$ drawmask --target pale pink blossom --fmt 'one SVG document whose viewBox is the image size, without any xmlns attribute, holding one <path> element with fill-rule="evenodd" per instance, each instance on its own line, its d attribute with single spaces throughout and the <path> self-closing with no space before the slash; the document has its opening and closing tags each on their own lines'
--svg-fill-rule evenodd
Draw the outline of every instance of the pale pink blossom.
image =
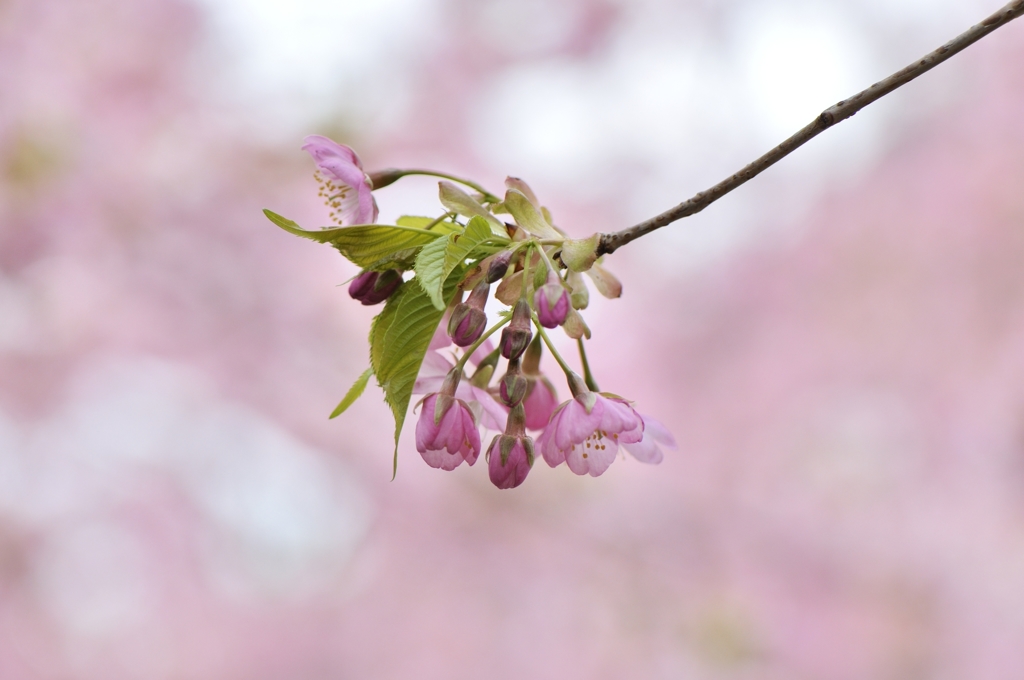
<svg viewBox="0 0 1024 680">
<path fill-rule="evenodd" d="M 416 429 L 416 446 L 422 457 L 432 467 L 451 471 L 465 461 L 470 465 L 474 464 L 480 452 L 481 443 L 475 416 L 467 404 L 460 399 L 448 398 L 449 406 L 440 417 L 435 417 L 439 393 L 434 393 L 427 396 L 423 402 L 420 416 Z"/>
<path fill-rule="evenodd" d="M 673 450 L 677 448 L 677 444 L 671 432 L 659 421 L 649 416 L 639 414 L 644 424 L 643 437 L 639 442 L 631 443 L 621 442 L 624 449 L 640 462 L 651 464 L 657 464 L 663 461 L 663 453 L 660 447 L 668 448 Z"/>
<path fill-rule="evenodd" d="M 313 158 L 318 168 L 318 178 L 322 183 L 321 193 L 333 211 L 330 216 L 343 226 L 361 224 L 369 224 L 376 221 L 378 214 L 378 208 L 372 193 L 372 184 L 362 167 L 361 161 L 351 148 L 319 135 L 310 135 L 305 138 L 302 149 L 308 151 Z"/>
<path fill-rule="evenodd" d="M 627 402 L 622 399 L 583 389 L 572 399 L 560 405 L 536 442 L 549 466 L 555 467 L 565 461 L 574 474 L 598 476 L 608 468 L 616 456 L 619 444 L 639 443 L 643 437 L 644 421 Z"/>
</svg>

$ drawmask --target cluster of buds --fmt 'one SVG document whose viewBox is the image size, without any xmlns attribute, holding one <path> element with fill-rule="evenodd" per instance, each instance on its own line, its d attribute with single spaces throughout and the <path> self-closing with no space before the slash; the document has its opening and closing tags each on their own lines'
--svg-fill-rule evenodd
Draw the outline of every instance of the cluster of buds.
<svg viewBox="0 0 1024 680">
<path fill-rule="evenodd" d="M 613 299 L 621 294 L 621 285 L 601 264 L 597 254 L 598 238 L 570 239 L 560 230 L 527 184 L 509 177 L 504 198 L 486 192 L 467 180 L 455 180 L 480 191 L 470 195 L 448 182 L 440 183 L 440 198 L 446 211 L 440 218 L 410 218 L 423 227 L 373 225 L 380 242 L 396 241 L 394 253 L 375 262 L 353 280 L 348 293 L 365 306 L 403 297 L 384 309 L 410 328 L 426 319 L 437 330 L 421 358 L 408 338 L 401 340 L 404 354 L 385 366 L 394 335 L 382 334 L 384 346 L 373 345 L 371 370 L 378 375 L 402 369 L 404 380 L 381 381 L 400 428 L 409 394 L 397 391 L 415 377 L 412 393 L 422 394 L 415 433 L 417 449 L 428 466 L 445 470 L 476 462 L 481 452 L 481 429 L 497 432 L 485 453 L 492 484 L 503 489 L 518 487 L 526 480 L 538 453 L 552 468 L 564 464 L 577 475 L 602 475 L 622 449 L 644 463 L 659 463 L 663 456 L 660 446 L 675 447 L 672 437 L 658 421 L 637 412 L 630 401 L 598 389 L 583 348 L 591 333 L 580 312 L 588 307 L 590 293 L 583 275 L 587 274 L 598 292 Z M 309 137 L 304 147 L 315 158 L 323 192 L 341 227 L 320 238 L 269 212 L 272 220 L 294 233 L 337 245 L 346 238 L 345 229 L 365 229 L 378 218 L 372 190 L 418 171 L 389 170 L 367 176 L 353 150 L 322 137 Z M 560 327 L 577 344 L 583 376 L 572 370 L 547 333 Z M 560 404 L 552 381 L 542 372 L 541 361 L 545 347 L 564 374 L 571 397 Z M 505 308 L 488 328 L 487 308 L 492 297 Z M 455 293 L 445 295 L 445 276 L 456 277 Z M 338 249 L 359 264 L 358 248 Z M 409 231 L 422 236 L 413 248 L 408 245 Z M 490 337 L 501 330 L 496 348 Z M 414 274 L 403 283 L 403 269 Z M 438 310 L 436 318 L 429 310 L 431 301 Z"/>
</svg>

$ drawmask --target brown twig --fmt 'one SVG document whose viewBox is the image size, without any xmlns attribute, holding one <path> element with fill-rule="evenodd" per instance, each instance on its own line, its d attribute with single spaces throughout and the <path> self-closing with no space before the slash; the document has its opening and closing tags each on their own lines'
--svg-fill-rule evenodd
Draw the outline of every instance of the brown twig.
<svg viewBox="0 0 1024 680">
<path fill-rule="evenodd" d="M 848 99 L 841 101 L 824 111 L 813 121 L 770 151 L 728 178 L 667 211 L 627 229 L 618 232 L 601 234 L 597 251 L 599 255 L 611 253 L 635 239 L 680 219 L 696 213 L 759 174 L 823 131 L 852 116 L 863 108 L 926 72 L 1010 21 L 1024 14 L 1024 0 L 1013 0 L 988 18 L 919 60 Z"/>
</svg>

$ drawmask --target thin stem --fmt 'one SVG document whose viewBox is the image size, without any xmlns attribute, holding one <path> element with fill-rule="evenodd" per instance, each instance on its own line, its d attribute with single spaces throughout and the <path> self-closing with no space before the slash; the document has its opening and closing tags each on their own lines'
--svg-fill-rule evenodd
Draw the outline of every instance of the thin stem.
<svg viewBox="0 0 1024 680">
<path fill-rule="evenodd" d="M 528 286 L 530 270 L 530 262 L 532 258 L 531 250 L 532 246 L 529 241 L 524 248 L 524 260 L 520 298 L 529 302 L 528 290 Z"/>
<path fill-rule="evenodd" d="M 442 215 L 434 220 L 423 228 L 426 230 L 430 230 L 441 222 L 448 218 L 454 218 L 454 213 L 447 212 Z"/>
<path fill-rule="evenodd" d="M 582 365 L 584 373 L 584 379 L 588 388 L 594 392 L 599 392 L 600 390 L 592 374 L 584 347 L 583 338 L 578 338 L 577 343 Z"/>
<path fill-rule="evenodd" d="M 698 193 L 688 200 L 650 219 L 618 232 L 601 234 L 597 251 L 598 255 L 608 254 L 641 236 L 698 212 L 759 174 L 823 131 L 852 116 L 868 105 L 921 75 L 1012 20 L 1024 14 L 1024 0 L 1013 0 L 986 19 L 919 60 L 855 95 L 825 110 L 813 121 L 773 149 L 728 178 L 705 191 Z"/>
<path fill-rule="evenodd" d="M 401 169 L 399 170 L 390 170 L 385 172 L 395 173 L 396 179 L 400 177 L 415 175 L 432 176 L 450 180 L 462 184 L 471 188 L 482 194 L 486 202 L 497 202 L 502 199 L 489 192 L 476 182 L 462 178 L 446 173 L 424 169 Z"/>
<path fill-rule="evenodd" d="M 543 327 L 540 323 L 536 313 L 532 314 L 533 321 L 538 333 L 545 343 L 561 368 L 567 377 L 571 375 L 575 375 L 575 373 L 568 365 L 558 352 L 547 335 Z"/>
<path fill-rule="evenodd" d="M 456 363 L 454 368 L 462 369 L 467 361 L 484 341 L 490 336 L 509 322 L 511 315 L 502 315 L 502 318 L 490 328 L 485 331 L 472 345 L 465 350 L 463 355 Z"/>
<path fill-rule="evenodd" d="M 548 267 L 548 271 L 556 273 L 559 271 L 555 266 L 554 262 L 552 262 L 550 257 L 548 257 L 548 253 L 544 250 L 544 246 L 538 246 L 537 251 L 541 254 L 541 258 Z"/>
</svg>

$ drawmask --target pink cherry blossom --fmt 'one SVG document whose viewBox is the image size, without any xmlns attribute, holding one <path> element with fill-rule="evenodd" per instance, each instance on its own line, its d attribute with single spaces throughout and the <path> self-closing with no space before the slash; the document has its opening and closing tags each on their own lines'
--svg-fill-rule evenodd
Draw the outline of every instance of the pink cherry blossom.
<svg viewBox="0 0 1024 680">
<path fill-rule="evenodd" d="M 451 342 L 444 328 L 445 324 L 443 319 L 421 364 L 420 372 L 414 385 L 413 394 L 427 394 L 440 391 L 446 374 L 453 368 L 454 362 L 439 351 L 451 347 Z M 469 381 L 461 380 L 455 392 L 455 397 L 466 402 L 477 416 L 479 424 L 489 430 L 501 432 L 504 428 L 508 409 L 498 402 L 487 390 L 474 386 Z M 493 346 L 487 340 L 469 360 L 475 364 L 493 350 Z"/>
<path fill-rule="evenodd" d="M 454 399 L 440 418 L 436 420 L 435 413 L 439 394 L 433 393 L 425 397 L 416 430 L 416 446 L 423 458 L 431 467 L 447 470 L 452 470 L 465 461 L 470 465 L 474 464 L 480 452 L 481 444 L 475 416 L 467 404 L 459 399 Z"/>
<path fill-rule="evenodd" d="M 657 464 L 663 461 L 663 453 L 659 445 L 673 450 L 678 447 L 673 436 L 661 422 L 649 416 L 639 414 L 644 424 L 643 437 L 639 442 L 631 443 L 621 442 L 623 448 L 640 462 L 651 464 Z"/>
<path fill-rule="evenodd" d="M 619 398 L 588 391 L 581 391 L 572 399 L 560 405 L 536 442 L 549 466 L 555 467 L 565 461 L 574 474 L 598 476 L 604 472 L 614 460 L 619 444 L 638 443 L 643 438 L 644 422 L 627 402 Z"/>
<path fill-rule="evenodd" d="M 313 158 L 318 168 L 318 178 L 322 183 L 321 193 L 325 198 L 329 206 L 335 210 L 330 214 L 342 226 L 374 223 L 378 215 L 378 208 L 372 193 L 373 188 L 369 178 L 364 171 L 358 157 L 350 147 L 339 144 L 326 137 L 315 135 L 305 137 L 302 149 L 308 151 Z"/>
<path fill-rule="evenodd" d="M 525 423 L 527 428 L 533 430 L 539 430 L 547 426 L 558 405 L 557 395 L 553 386 L 545 377 L 527 376 L 530 383 L 527 394 L 523 402 L 526 414 Z"/>
</svg>

